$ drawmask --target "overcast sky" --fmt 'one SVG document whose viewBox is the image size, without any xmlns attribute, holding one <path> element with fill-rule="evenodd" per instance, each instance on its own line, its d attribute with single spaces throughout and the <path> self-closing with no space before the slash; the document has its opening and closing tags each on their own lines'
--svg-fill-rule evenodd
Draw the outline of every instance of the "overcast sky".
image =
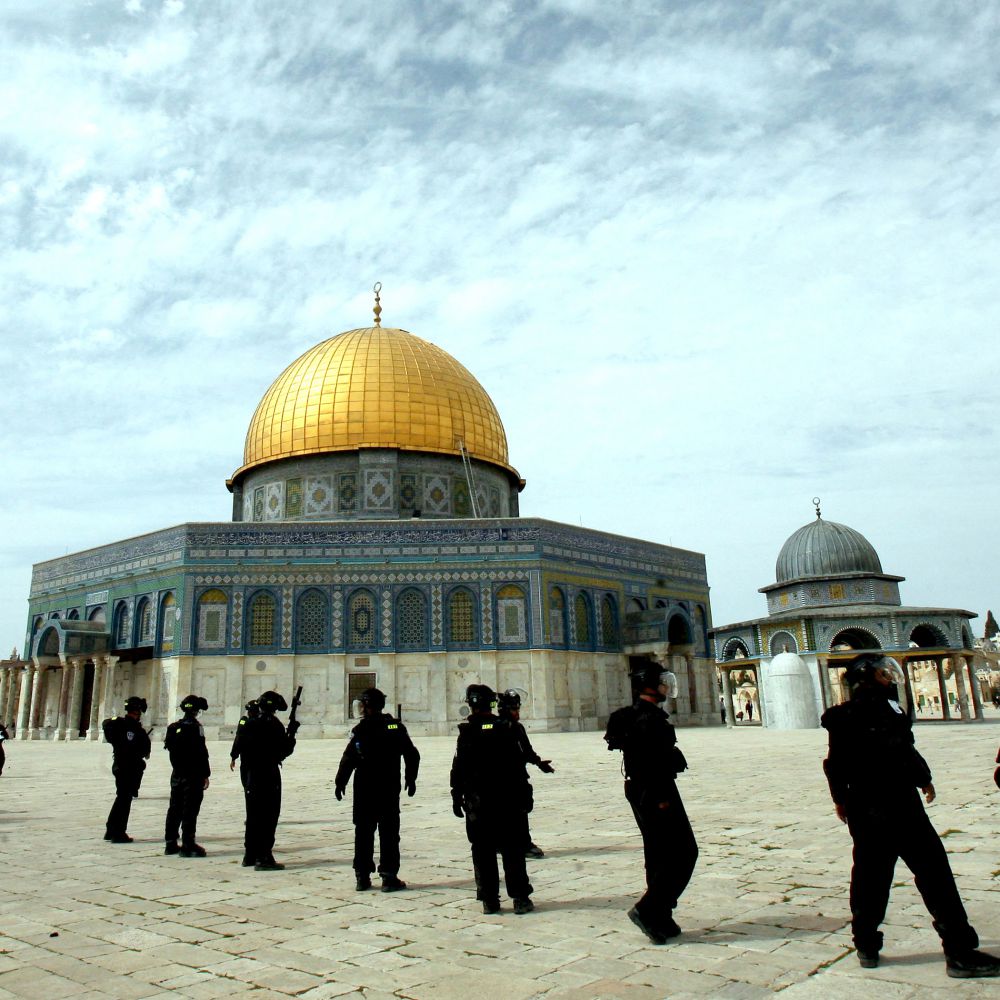
<svg viewBox="0 0 1000 1000">
<path fill-rule="evenodd" d="M 997 50 L 1000 2 L 732 0 L 609 4 L 604 0 L 396 3 L 3 0 L 0 10 L 0 413 L 3 466 L 0 653 L 24 642 L 31 563 L 186 521 L 229 520 L 232 502 L 223 482 L 241 463 L 246 427 L 263 392 L 286 365 L 320 339 L 371 322 L 371 284 L 382 280 L 383 321 L 435 342 L 466 364 L 493 397 L 507 429 L 511 460 L 527 481 L 522 512 L 705 552 L 715 625 L 760 615 L 784 538 L 814 517 L 810 497 L 821 496 L 824 517 L 857 528 L 876 546 L 886 572 L 904 575 L 903 602 L 985 610 L 1000 605 L 996 573 L 1000 97 Z"/>
</svg>

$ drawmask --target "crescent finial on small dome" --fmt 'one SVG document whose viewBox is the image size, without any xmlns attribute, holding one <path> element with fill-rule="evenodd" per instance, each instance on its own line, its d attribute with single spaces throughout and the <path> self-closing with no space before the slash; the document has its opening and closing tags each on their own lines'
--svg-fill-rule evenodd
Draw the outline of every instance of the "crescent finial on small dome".
<svg viewBox="0 0 1000 1000">
<path fill-rule="evenodd" d="M 821 519 L 821 515 L 820 504 L 821 501 L 819 497 L 813 497 L 812 502 L 816 509 L 816 515 L 817 519 Z"/>
<path fill-rule="evenodd" d="M 382 285 L 381 282 L 376 282 L 373 287 L 373 290 L 375 294 L 374 317 L 374 325 L 376 328 L 380 328 L 380 315 L 382 310 L 380 303 L 380 293 Z"/>
</svg>

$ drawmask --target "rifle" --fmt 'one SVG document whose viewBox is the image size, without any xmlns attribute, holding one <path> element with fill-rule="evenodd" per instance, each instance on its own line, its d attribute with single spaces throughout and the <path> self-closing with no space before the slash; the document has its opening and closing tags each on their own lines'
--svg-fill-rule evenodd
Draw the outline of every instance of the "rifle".
<svg viewBox="0 0 1000 1000">
<path fill-rule="evenodd" d="M 296 734 L 300 725 L 296 718 L 296 713 L 297 709 L 301 703 L 302 686 L 300 685 L 297 689 L 292 701 L 289 714 L 289 719 L 287 729 L 290 734 L 293 738 Z"/>
</svg>

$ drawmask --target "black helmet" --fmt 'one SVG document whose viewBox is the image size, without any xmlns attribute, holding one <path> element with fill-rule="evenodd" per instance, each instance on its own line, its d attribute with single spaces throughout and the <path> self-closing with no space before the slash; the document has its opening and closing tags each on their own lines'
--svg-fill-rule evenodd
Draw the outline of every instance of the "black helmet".
<svg viewBox="0 0 1000 1000">
<path fill-rule="evenodd" d="M 147 710 L 147 703 L 146 699 L 135 696 L 130 696 L 125 703 L 125 712 L 136 711 L 144 714 Z"/>
<path fill-rule="evenodd" d="M 207 710 L 209 706 L 205 698 L 192 694 L 183 699 L 180 705 L 181 710 L 185 712 L 194 711 Z"/>
<path fill-rule="evenodd" d="M 277 711 L 286 711 L 288 706 L 285 700 L 279 693 L 272 691 L 267 691 L 260 696 L 258 701 L 261 711 L 268 713 L 273 713 Z"/>
<path fill-rule="evenodd" d="M 677 697 L 677 683 L 676 676 L 661 665 L 651 660 L 643 660 L 633 666 L 629 672 L 636 689 L 640 691 L 650 689 L 659 691 L 660 686 L 665 687 L 667 696 L 672 697 Z M 662 699 L 662 692 L 657 696 Z"/>
<path fill-rule="evenodd" d="M 499 695 L 498 701 L 499 707 L 502 711 L 520 710 L 521 705 L 521 697 L 517 690 L 513 689 L 507 689 Z"/>
<path fill-rule="evenodd" d="M 878 653 L 866 653 L 858 656 L 849 661 L 846 667 L 844 677 L 846 682 L 852 689 L 874 683 L 876 672 L 881 669 L 891 675 L 892 682 L 899 686 L 905 683 L 901 672 L 896 662 L 890 658 Z"/>
<path fill-rule="evenodd" d="M 377 688 L 368 688 L 360 696 L 359 700 L 362 705 L 371 705 L 376 711 L 380 711 L 385 707 L 386 701 L 386 695 Z"/>
<path fill-rule="evenodd" d="M 247 702 L 245 706 L 245 710 L 249 718 L 255 718 L 260 712 L 260 707 L 257 700 L 254 699 Z"/>
<path fill-rule="evenodd" d="M 468 686 L 466 693 L 466 702 L 473 711 L 491 711 L 495 705 L 497 700 L 495 692 L 488 686 L 480 684 L 472 684 Z"/>
</svg>

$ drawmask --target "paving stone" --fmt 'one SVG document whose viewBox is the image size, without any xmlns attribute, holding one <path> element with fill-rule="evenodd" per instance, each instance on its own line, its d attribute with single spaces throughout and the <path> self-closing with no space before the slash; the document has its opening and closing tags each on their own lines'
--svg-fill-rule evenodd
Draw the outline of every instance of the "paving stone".
<svg viewBox="0 0 1000 1000">
<path fill-rule="evenodd" d="M 288 870 L 265 875 L 241 869 L 243 798 L 238 776 L 224 772 L 207 793 L 200 822 L 209 856 L 187 866 L 161 854 L 168 771 L 165 755 L 153 755 L 129 828 L 137 843 L 114 848 L 102 841 L 104 811 L 113 796 L 108 747 L 97 744 L 16 743 L 17 768 L 4 773 L 5 834 L 33 847 L 18 862 L 18 879 L 6 887 L 0 943 L 0 999 L 143 1000 L 171 996 L 190 1000 L 353 997 L 374 1000 L 470 999 L 470 983 L 505 983 L 504 998 L 684 998 L 711 996 L 750 1000 L 780 992 L 793 999 L 898 1000 L 995 996 L 996 983 L 948 981 L 936 936 L 906 868 L 899 869 L 886 922 L 886 962 L 863 976 L 851 947 L 847 893 L 851 840 L 833 815 L 820 766 L 826 749 L 822 732 L 691 730 L 679 734 L 691 767 L 680 783 L 701 847 L 700 861 L 676 914 L 685 934 L 665 947 L 651 946 L 625 915 L 644 890 L 640 841 L 623 797 L 617 756 L 607 753 L 599 734 L 537 734 L 536 747 L 559 764 L 558 781 L 536 776 L 532 833 L 548 856 L 529 864 L 537 910 L 528 916 L 484 916 L 476 902 L 464 825 L 452 818 L 446 783 L 454 744 L 450 739 L 421 739 L 422 777 L 419 795 L 402 803 L 402 852 L 406 894 L 355 893 L 350 865 L 353 839 L 349 808 L 332 800 L 329 790 L 336 756 L 320 741 L 303 742 L 285 768 L 285 801 L 276 850 Z M 999 726 L 919 727 L 917 743 L 938 773 L 939 799 L 928 811 L 937 828 L 955 830 L 945 839 L 970 914 L 989 951 L 1000 933 L 998 862 L 986 845 L 1000 842 L 1000 823 L 991 776 Z M 216 742 L 209 752 L 224 759 L 229 745 Z M 735 787 L 733 760 L 741 762 Z"/>
</svg>

